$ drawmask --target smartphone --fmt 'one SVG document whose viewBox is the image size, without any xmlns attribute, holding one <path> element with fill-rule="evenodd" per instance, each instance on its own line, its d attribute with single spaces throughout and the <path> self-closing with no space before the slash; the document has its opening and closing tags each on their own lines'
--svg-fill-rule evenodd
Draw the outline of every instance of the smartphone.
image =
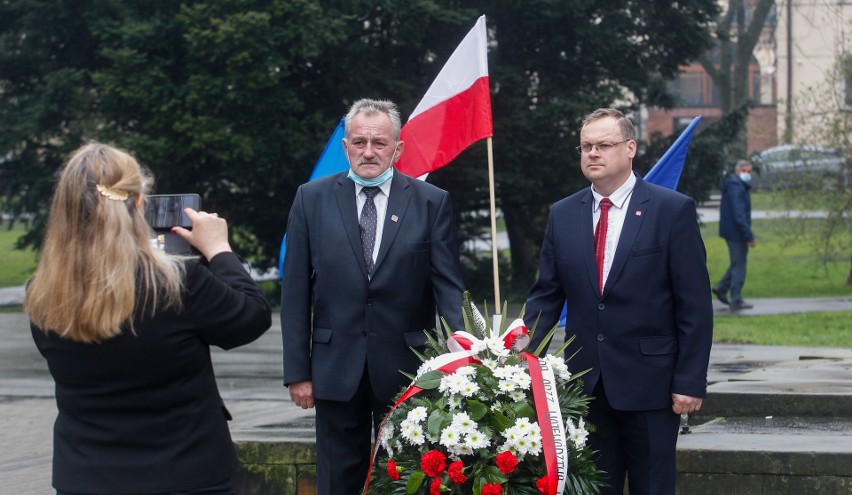
<svg viewBox="0 0 852 495">
<path fill-rule="evenodd" d="M 201 197 L 197 194 L 161 194 L 145 196 L 145 210 L 144 217 L 153 230 L 153 237 L 150 242 L 155 248 L 171 254 L 180 254 L 185 255 L 198 254 L 187 241 L 170 231 L 175 226 L 191 229 L 192 223 L 185 213 L 184 208 L 189 207 L 197 211 L 201 209 Z"/>
</svg>

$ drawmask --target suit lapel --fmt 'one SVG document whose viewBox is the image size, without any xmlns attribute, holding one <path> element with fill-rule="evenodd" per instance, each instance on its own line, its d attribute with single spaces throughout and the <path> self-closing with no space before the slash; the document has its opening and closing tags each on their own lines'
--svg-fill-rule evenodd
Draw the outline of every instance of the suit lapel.
<svg viewBox="0 0 852 495">
<path fill-rule="evenodd" d="M 363 254 L 359 224 L 357 216 L 357 208 L 355 196 L 355 186 L 354 182 L 346 177 L 346 174 L 341 174 L 337 180 L 336 197 L 343 224 L 350 242 L 350 244 L 364 276 L 367 277 L 366 261 Z"/>
<path fill-rule="evenodd" d="M 373 273 L 375 273 L 386 257 L 398 233 L 411 199 L 411 194 L 409 181 L 412 180 L 395 170 L 393 177 L 383 228 L 382 239 L 376 260 L 374 264 Z"/>
<path fill-rule="evenodd" d="M 607 280 L 603 296 L 607 295 L 619 276 L 631 254 L 633 246 L 643 221 L 650 197 L 647 186 L 642 179 L 637 177 L 637 181 L 635 185 L 629 202 L 626 207 L 624 222 L 611 268 Z"/>
<path fill-rule="evenodd" d="M 591 188 L 587 188 L 587 191 L 582 201 L 582 206 L 580 214 L 581 221 L 579 222 L 580 232 L 576 233 L 581 242 L 581 250 L 589 281 L 595 293 L 599 293 L 597 266 L 595 258 L 594 243 L 593 207 L 594 203 L 593 196 L 591 192 Z"/>
</svg>

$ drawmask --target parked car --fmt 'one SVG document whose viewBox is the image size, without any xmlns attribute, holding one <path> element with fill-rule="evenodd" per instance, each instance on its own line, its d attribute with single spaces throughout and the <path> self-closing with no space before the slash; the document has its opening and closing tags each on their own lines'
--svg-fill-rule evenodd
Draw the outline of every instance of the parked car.
<svg viewBox="0 0 852 495">
<path fill-rule="evenodd" d="M 751 160 L 754 169 L 752 184 L 756 190 L 766 190 L 784 187 L 802 186 L 812 188 L 837 187 L 850 188 L 850 164 L 852 160 L 847 152 L 837 148 L 803 145 L 779 145 L 752 155 Z"/>
</svg>

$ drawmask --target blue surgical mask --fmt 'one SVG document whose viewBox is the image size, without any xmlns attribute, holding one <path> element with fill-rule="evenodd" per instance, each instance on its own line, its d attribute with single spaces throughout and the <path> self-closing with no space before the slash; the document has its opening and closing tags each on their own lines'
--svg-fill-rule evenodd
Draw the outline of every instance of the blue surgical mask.
<svg viewBox="0 0 852 495">
<path fill-rule="evenodd" d="M 359 176 L 350 169 L 347 176 L 355 182 L 355 183 L 365 187 L 376 186 L 380 186 L 392 178 L 394 167 L 390 167 L 377 177 L 370 179 L 366 179 Z"/>
<path fill-rule="evenodd" d="M 752 177 L 750 173 L 747 172 L 743 172 L 738 175 L 741 180 L 745 183 L 747 184 L 751 182 Z"/>
</svg>

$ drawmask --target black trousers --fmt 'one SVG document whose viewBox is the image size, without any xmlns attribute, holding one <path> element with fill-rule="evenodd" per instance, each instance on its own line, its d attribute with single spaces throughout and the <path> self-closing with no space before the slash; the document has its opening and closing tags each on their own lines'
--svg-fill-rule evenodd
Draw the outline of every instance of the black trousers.
<svg viewBox="0 0 852 495">
<path fill-rule="evenodd" d="M 316 412 L 317 495 L 357 495 L 361 493 L 369 469 L 372 441 L 382 419 L 389 409 L 391 405 L 378 401 L 370 385 L 368 373 L 365 367 L 358 389 L 350 401 L 315 400 Z"/>
<path fill-rule="evenodd" d="M 596 431 L 589 434 L 589 443 L 592 449 L 598 451 L 596 466 L 607 473 L 606 480 L 610 486 L 602 489 L 602 495 L 622 495 L 626 474 L 630 495 L 674 495 L 676 478 L 676 444 L 680 417 L 671 408 L 643 411 L 622 411 L 613 409 L 608 400 L 601 378 L 594 391 L 595 400 L 591 401 L 588 421 L 596 426 Z"/>
</svg>

